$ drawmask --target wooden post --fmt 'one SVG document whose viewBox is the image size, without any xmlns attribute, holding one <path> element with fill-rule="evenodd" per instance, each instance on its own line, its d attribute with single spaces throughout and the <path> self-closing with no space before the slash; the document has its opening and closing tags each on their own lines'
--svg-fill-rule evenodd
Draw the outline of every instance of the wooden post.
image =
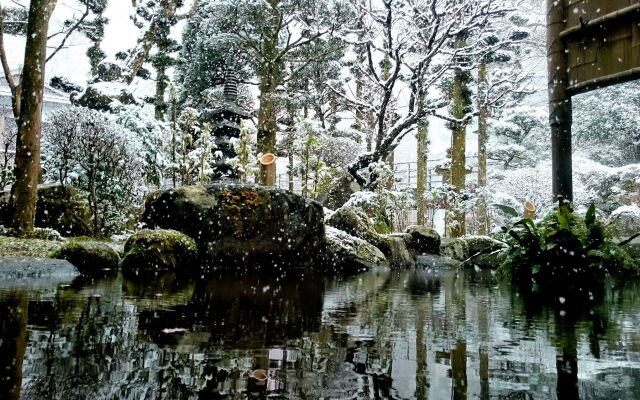
<svg viewBox="0 0 640 400">
<path fill-rule="evenodd" d="M 566 28 L 566 13 L 565 0 L 547 0 L 547 36 L 549 111 L 552 147 L 552 171 L 553 193 L 555 200 L 560 196 L 573 201 L 572 175 L 572 149 L 571 136 L 572 114 L 572 101 L 567 89 L 569 85 L 568 76 L 568 65 L 565 45 L 561 38 L 561 34 Z"/>
<path fill-rule="evenodd" d="M 261 180 L 265 186 L 275 186 L 276 182 L 276 161 L 277 157 L 272 153 L 266 153 L 259 159 L 260 165 L 260 170 Z"/>
</svg>

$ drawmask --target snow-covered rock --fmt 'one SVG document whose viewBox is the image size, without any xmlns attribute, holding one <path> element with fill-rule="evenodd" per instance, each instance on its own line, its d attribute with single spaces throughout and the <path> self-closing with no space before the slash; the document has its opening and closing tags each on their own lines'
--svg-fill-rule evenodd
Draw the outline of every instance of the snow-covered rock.
<svg viewBox="0 0 640 400">
<path fill-rule="evenodd" d="M 367 215 L 362 209 L 345 205 L 334 212 L 326 221 L 327 225 L 331 226 L 368 242 L 379 248 L 383 241 L 381 235 L 377 233 L 373 224 Z"/>
<path fill-rule="evenodd" d="M 329 268 L 338 271 L 361 271 L 370 269 L 376 267 L 385 267 L 389 265 L 388 261 L 382 252 L 377 248 L 364 240 L 351 235 L 341 230 L 328 226 L 326 229 L 326 243 L 325 262 Z"/>
<path fill-rule="evenodd" d="M 624 238 L 640 232 L 640 208 L 636 205 L 626 205 L 620 207 L 613 211 L 610 218 L 610 222 L 614 227 L 616 235 Z"/>
</svg>

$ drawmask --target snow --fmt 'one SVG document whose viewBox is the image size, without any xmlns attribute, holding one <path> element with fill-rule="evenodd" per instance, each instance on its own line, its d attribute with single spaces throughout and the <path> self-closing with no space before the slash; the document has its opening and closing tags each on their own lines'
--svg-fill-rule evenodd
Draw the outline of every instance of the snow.
<svg viewBox="0 0 640 400">
<path fill-rule="evenodd" d="M 614 218 L 623 215 L 630 217 L 637 221 L 640 221 L 640 207 L 634 204 L 635 205 L 625 205 L 618 208 L 611 213 L 611 217 Z"/>
</svg>

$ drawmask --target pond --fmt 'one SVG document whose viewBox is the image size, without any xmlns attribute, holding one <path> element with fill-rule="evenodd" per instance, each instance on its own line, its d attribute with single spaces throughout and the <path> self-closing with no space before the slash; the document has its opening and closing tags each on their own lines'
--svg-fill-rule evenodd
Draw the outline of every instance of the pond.
<svg viewBox="0 0 640 400">
<path fill-rule="evenodd" d="M 32 288 L 0 286 L 0 336 L 1 398 L 42 399 L 233 399 L 246 398 L 318 399 L 387 398 L 408 399 L 640 399 L 640 284 L 630 281 L 621 289 L 610 283 L 603 300 L 590 309 L 559 301 L 556 308 L 531 300 L 525 302 L 508 287 L 497 283 L 491 272 L 417 269 L 404 271 L 379 270 L 351 276 L 324 277 L 311 274 L 272 275 L 264 271 L 247 277 L 223 273 L 189 281 L 170 275 L 129 279 L 119 276 Z M 266 381 L 249 378 L 250 371 L 262 368 L 269 377 Z M 12 386 L 21 387 L 21 393 L 8 393 Z"/>
</svg>

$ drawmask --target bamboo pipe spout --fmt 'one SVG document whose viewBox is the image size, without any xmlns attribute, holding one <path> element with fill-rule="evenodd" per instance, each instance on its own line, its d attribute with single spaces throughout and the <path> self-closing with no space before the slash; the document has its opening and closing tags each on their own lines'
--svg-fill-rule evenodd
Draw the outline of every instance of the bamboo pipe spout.
<svg viewBox="0 0 640 400">
<path fill-rule="evenodd" d="M 276 186 L 276 163 L 277 157 L 272 153 L 266 153 L 259 159 L 261 180 L 264 186 Z"/>
</svg>

